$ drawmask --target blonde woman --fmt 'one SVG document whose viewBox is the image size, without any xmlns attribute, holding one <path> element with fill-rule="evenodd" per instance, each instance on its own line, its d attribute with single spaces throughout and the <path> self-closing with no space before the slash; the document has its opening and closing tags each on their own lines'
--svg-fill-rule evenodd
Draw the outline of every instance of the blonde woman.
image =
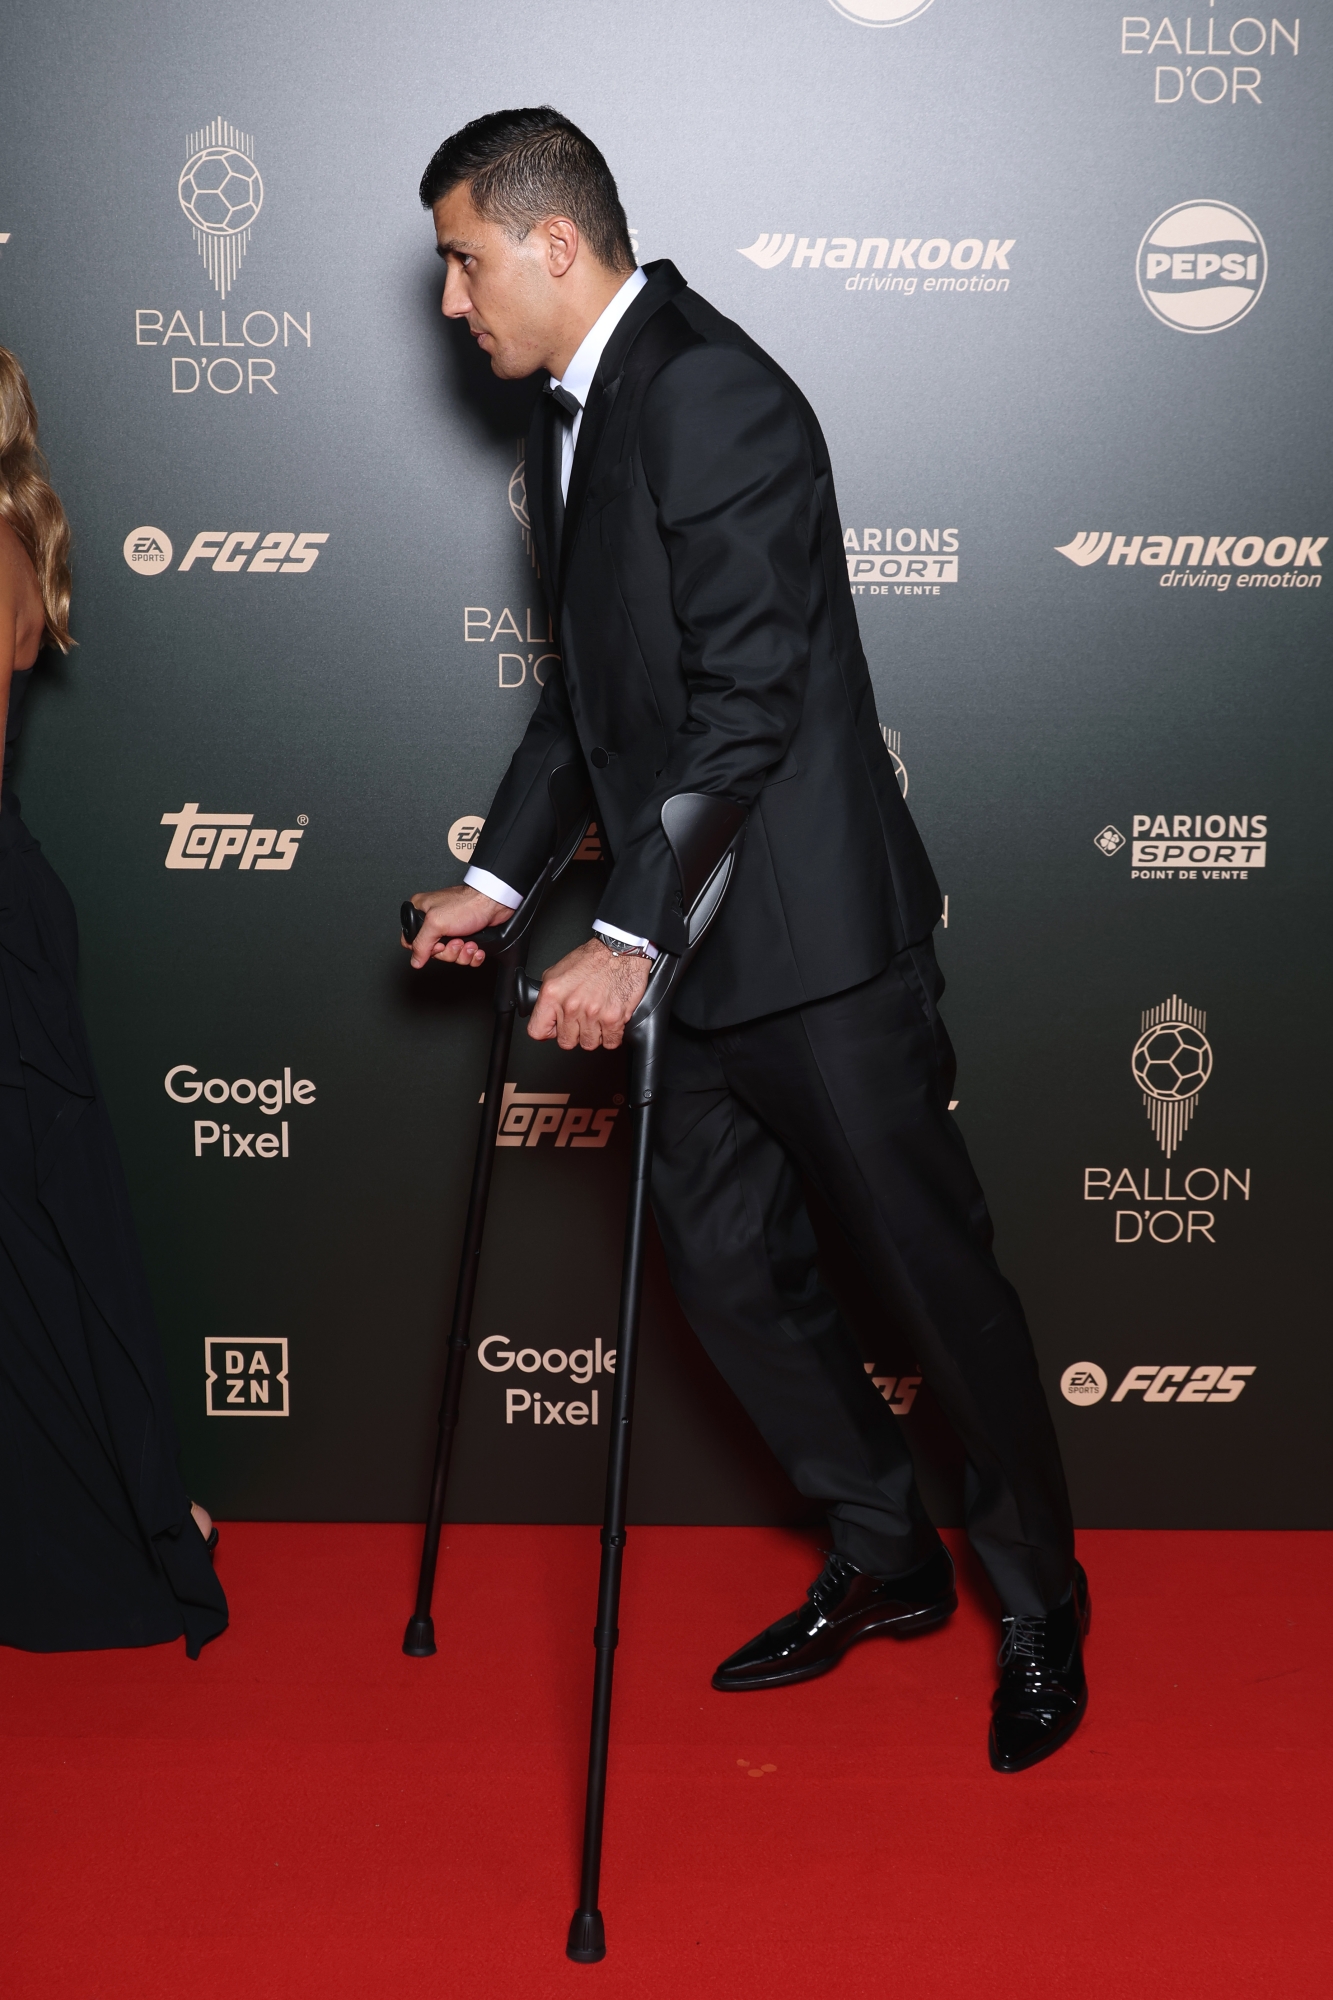
<svg viewBox="0 0 1333 2000">
<path fill-rule="evenodd" d="M 39 1652 L 158 1644 L 184 1636 L 191 1658 L 227 1625 L 227 1604 L 210 1562 L 217 1531 L 181 1485 L 167 1380 L 116 1145 L 91 1062 L 76 992 L 77 926 L 71 900 L 21 818 L 10 775 L 27 690 L 44 646 L 69 650 L 68 524 L 38 448 L 36 414 L 23 370 L 14 355 L 0 346 L 0 712 L 5 748 L 0 803 L 0 1643 Z"/>
</svg>

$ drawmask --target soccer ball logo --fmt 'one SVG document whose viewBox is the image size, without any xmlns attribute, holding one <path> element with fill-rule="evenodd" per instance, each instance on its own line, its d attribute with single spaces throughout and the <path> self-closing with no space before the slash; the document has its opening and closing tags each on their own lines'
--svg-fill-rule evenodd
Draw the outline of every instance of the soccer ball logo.
<svg viewBox="0 0 1333 2000">
<path fill-rule="evenodd" d="M 178 191 L 182 208 L 197 229 L 211 235 L 234 235 L 252 226 L 263 202 L 263 186 L 258 170 L 244 153 L 221 147 L 208 147 L 195 153 L 187 162 L 180 176 Z"/>
<path fill-rule="evenodd" d="M 1132 1074 L 1143 1093 L 1145 1107 L 1157 1139 L 1169 1159 L 1179 1144 L 1193 1116 L 1198 1096 L 1212 1074 L 1213 1053 L 1205 1034 L 1206 1014 L 1175 996 L 1142 1014 L 1140 1034 L 1131 1057 Z"/>
<path fill-rule="evenodd" d="M 530 529 L 531 525 L 527 501 L 525 454 L 520 459 L 510 475 L 508 485 L 508 501 L 514 517 L 525 531 Z"/>
<path fill-rule="evenodd" d="M 254 140 L 217 117 L 208 127 L 187 136 L 187 159 L 178 180 L 178 199 L 194 231 L 195 240 L 209 275 L 223 300 L 238 276 L 251 231 L 262 206 L 265 191 L 253 158 Z"/>
<path fill-rule="evenodd" d="M 894 775 L 901 795 L 905 798 L 908 791 L 909 783 L 908 774 L 901 755 L 901 733 L 896 730 L 891 730 L 885 725 L 881 725 L 882 734 L 889 754 Z"/>
<path fill-rule="evenodd" d="M 1135 1046 L 1132 1059 L 1133 1071 L 1145 1094 L 1160 1100 L 1178 1100 L 1194 1096 L 1208 1080 L 1212 1066 L 1212 1051 L 1207 1039 L 1195 1028 L 1182 1024 L 1165 1023 L 1142 1034 Z"/>
</svg>

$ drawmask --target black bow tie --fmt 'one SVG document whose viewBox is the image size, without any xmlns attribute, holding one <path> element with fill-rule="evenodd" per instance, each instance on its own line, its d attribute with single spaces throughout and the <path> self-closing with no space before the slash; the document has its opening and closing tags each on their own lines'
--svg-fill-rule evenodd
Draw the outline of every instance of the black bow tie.
<svg viewBox="0 0 1333 2000">
<path fill-rule="evenodd" d="M 562 386 L 553 382 L 542 392 L 556 407 L 565 421 L 572 426 L 582 410 L 582 405 L 574 395 Z"/>
</svg>

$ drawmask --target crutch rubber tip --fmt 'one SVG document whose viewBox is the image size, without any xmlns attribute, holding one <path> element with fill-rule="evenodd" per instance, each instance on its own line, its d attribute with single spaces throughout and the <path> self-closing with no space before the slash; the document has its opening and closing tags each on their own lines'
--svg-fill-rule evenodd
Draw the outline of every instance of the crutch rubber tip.
<svg viewBox="0 0 1333 2000">
<path fill-rule="evenodd" d="M 606 1949 L 603 1919 L 600 1910 L 588 1911 L 580 1909 L 575 1912 L 571 1925 L 567 1945 L 567 1956 L 576 1963 L 598 1963 L 605 1957 Z"/>
<path fill-rule="evenodd" d="M 432 1617 L 413 1616 L 408 1622 L 402 1649 L 407 1656 L 417 1658 L 429 1658 L 437 1652 Z"/>
</svg>

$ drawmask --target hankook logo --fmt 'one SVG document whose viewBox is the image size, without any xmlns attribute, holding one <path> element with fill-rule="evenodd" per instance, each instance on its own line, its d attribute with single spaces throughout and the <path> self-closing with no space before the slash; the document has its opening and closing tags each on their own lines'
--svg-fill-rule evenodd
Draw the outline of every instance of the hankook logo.
<svg viewBox="0 0 1333 2000">
<path fill-rule="evenodd" d="M 188 157 L 178 180 L 179 202 L 194 231 L 196 245 L 219 295 L 223 300 L 236 279 L 249 241 L 250 231 L 262 207 L 264 191 L 260 174 L 253 161 L 254 141 L 217 117 L 210 126 L 188 136 Z"/>
<path fill-rule="evenodd" d="M 848 271 L 843 287 L 850 292 L 882 292 L 913 296 L 919 285 L 922 292 L 1008 292 L 1010 280 L 1008 259 L 1017 239 L 968 236 L 955 240 L 941 236 L 801 236 L 780 230 L 760 233 L 751 245 L 739 247 L 737 252 L 760 269 L 820 270 Z"/>
<path fill-rule="evenodd" d="M 844 18 L 861 25 L 880 27 L 904 25 L 920 16 L 933 4 L 933 0 L 829 0 L 829 4 Z"/>
<path fill-rule="evenodd" d="M 1224 202 L 1190 200 L 1168 210 L 1151 225 L 1140 243 L 1137 261 L 1137 282 L 1145 305 L 1165 325 L 1190 334 L 1206 334 L 1233 326 L 1250 311 L 1262 293 L 1267 274 L 1266 248 L 1255 224 L 1240 210 Z"/>
<path fill-rule="evenodd" d="M 1234 582 L 1236 589 L 1320 589 L 1323 551 L 1328 535 L 1262 534 L 1145 533 L 1123 534 L 1110 531 L 1081 531 L 1054 549 L 1077 567 L 1088 568 L 1106 559 L 1106 567 L 1142 568 L 1159 571 L 1159 588 L 1226 592 Z"/>
</svg>

